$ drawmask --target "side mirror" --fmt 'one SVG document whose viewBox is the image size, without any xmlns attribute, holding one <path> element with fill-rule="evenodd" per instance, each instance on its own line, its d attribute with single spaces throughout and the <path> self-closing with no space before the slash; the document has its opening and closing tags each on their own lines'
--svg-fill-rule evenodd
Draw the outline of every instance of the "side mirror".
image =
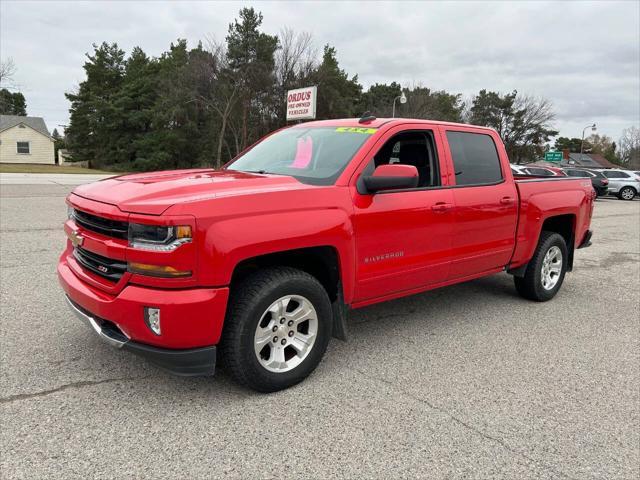
<svg viewBox="0 0 640 480">
<path fill-rule="evenodd" d="M 383 190 L 387 190 L 409 188 L 413 188 L 417 187 L 419 179 L 419 175 L 416 167 L 411 165 L 395 164 L 379 165 L 372 174 L 374 175 L 361 177 L 365 192 L 359 193 L 374 193 Z"/>
</svg>

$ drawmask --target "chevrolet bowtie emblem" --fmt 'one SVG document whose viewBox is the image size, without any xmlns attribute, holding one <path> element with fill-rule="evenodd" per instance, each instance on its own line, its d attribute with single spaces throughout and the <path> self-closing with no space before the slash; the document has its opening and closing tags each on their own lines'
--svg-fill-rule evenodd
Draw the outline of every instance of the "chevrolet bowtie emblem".
<svg viewBox="0 0 640 480">
<path fill-rule="evenodd" d="M 74 247 L 77 247 L 83 244 L 84 238 L 78 232 L 74 230 L 66 234 Z"/>
</svg>

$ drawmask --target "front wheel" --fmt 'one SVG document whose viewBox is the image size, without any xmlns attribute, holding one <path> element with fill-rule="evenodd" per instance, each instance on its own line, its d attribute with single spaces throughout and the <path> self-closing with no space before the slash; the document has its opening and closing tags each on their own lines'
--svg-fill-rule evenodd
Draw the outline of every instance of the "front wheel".
<svg viewBox="0 0 640 480">
<path fill-rule="evenodd" d="M 534 255 L 527 267 L 523 277 L 514 277 L 516 289 L 521 296 L 528 299 L 541 302 L 550 300 L 557 294 L 563 282 L 567 268 L 568 252 L 567 246 L 563 237 L 556 233 L 543 231 Z"/>
<path fill-rule="evenodd" d="M 332 320 L 331 304 L 325 289 L 316 278 L 302 271 L 285 266 L 262 270 L 248 277 L 233 290 L 227 313 L 221 346 L 222 360 L 235 380 L 239 383 L 261 392 L 271 392 L 287 388 L 298 383 L 308 376 L 321 361 L 331 336 Z"/>
<path fill-rule="evenodd" d="M 633 200 L 636 194 L 637 193 L 633 187 L 626 186 L 621 189 L 618 194 L 619 199 L 628 201 Z"/>
</svg>

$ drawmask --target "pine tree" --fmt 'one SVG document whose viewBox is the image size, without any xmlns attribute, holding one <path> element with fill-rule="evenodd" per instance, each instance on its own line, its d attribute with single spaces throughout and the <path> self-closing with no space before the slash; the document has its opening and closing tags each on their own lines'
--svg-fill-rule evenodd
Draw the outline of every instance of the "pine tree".
<svg viewBox="0 0 640 480">
<path fill-rule="evenodd" d="M 27 115 L 26 108 L 26 100 L 22 93 L 18 92 L 13 93 L 3 87 L 0 91 L 0 114 L 9 115 L 18 115 L 25 116 Z"/>
<path fill-rule="evenodd" d="M 317 112 L 318 119 L 354 117 L 363 112 L 357 112 L 362 90 L 362 86 L 358 82 L 357 74 L 350 79 L 345 71 L 339 68 L 336 49 L 326 44 L 324 49 L 322 62 L 317 69 L 310 77 L 318 87 Z"/>
<path fill-rule="evenodd" d="M 88 61 L 83 65 L 87 78 L 80 84 L 77 93 L 67 93 L 66 97 L 71 102 L 70 115 L 70 123 L 66 133 L 68 144 L 76 161 L 89 161 L 92 166 L 105 166 L 114 162 L 110 156 L 111 142 L 119 135 L 120 131 L 112 101 L 118 92 L 123 80 L 125 67 L 124 52 L 114 43 L 110 45 L 105 42 L 98 46 L 94 45 L 94 51 L 92 55 L 87 54 Z"/>
</svg>

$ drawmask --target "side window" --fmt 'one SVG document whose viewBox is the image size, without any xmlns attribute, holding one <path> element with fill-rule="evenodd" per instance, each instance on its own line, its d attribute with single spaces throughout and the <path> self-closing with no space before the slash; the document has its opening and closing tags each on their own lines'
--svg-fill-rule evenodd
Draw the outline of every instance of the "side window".
<svg viewBox="0 0 640 480">
<path fill-rule="evenodd" d="M 585 172 L 577 170 L 569 170 L 566 172 L 568 176 L 577 177 L 588 177 L 589 175 Z"/>
<path fill-rule="evenodd" d="M 418 171 L 419 176 L 418 187 L 421 188 L 431 187 L 440 185 L 440 178 L 438 164 L 435 147 L 431 131 L 411 131 L 401 133 L 394 136 L 383 145 L 374 157 L 373 162 L 366 167 L 365 174 L 371 174 L 375 167 L 386 164 L 402 164 L 415 166 Z"/>
<path fill-rule="evenodd" d="M 603 173 L 609 178 L 627 178 L 630 176 L 625 173 L 620 171 L 607 171 Z"/>
<path fill-rule="evenodd" d="M 456 178 L 456 185 L 478 185 L 496 183 L 503 179 L 498 154 L 493 140 L 489 135 L 463 132 L 447 131 L 447 139 L 450 147 Z"/>
<path fill-rule="evenodd" d="M 532 175 L 543 176 L 552 176 L 553 174 L 548 170 L 540 168 L 526 168 L 527 172 Z"/>
</svg>

